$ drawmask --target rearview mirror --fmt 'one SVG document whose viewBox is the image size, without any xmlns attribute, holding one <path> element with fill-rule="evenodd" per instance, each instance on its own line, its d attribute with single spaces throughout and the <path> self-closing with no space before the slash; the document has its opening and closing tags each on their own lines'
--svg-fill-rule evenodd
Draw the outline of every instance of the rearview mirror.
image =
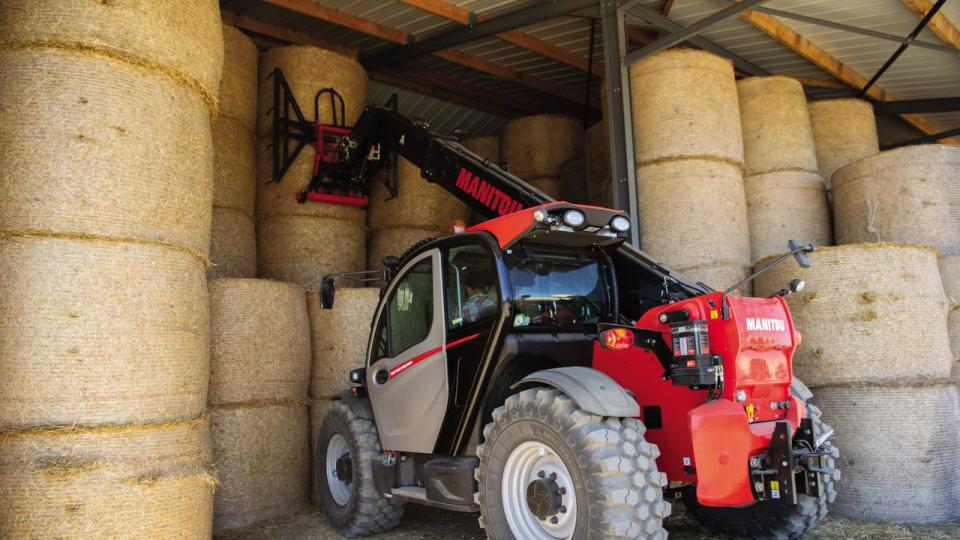
<svg viewBox="0 0 960 540">
<path fill-rule="evenodd" d="M 320 303 L 322 309 L 332 309 L 334 304 L 335 292 L 335 285 L 333 277 L 326 277 L 321 281 L 320 292 Z"/>
<path fill-rule="evenodd" d="M 794 257 L 798 264 L 803 268 L 808 268 L 812 266 L 812 263 L 808 254 L 816 250 L 816 244 L 809 244 L 805 245 L 795 240 L 788 240 L 788 249 L 793 252 Z"/>
</svg>

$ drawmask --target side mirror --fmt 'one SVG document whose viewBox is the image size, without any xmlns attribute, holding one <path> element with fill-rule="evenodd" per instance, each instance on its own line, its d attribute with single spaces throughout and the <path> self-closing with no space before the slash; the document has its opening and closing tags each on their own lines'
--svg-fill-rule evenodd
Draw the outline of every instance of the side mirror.
<svg viewBox="0 0 960 540">
<path fill-rule="evenodd" d="M 335 297 L 335 285 L 333 277 L 326 277 L 321 281 L 320 292 L 320 301 L 322 309 L 332 309 Z"/>
<path fill-rule="evenodd" d="M 788 247 L 789 251 L 793 252 L 794 257 L 798 264 L 803 268 L 808 268 L 813 266 L 808 254 L 816 250 L 816 244 L 809 244 L 805 245 L 795 240 L 788 240 Z"/>
</svg>

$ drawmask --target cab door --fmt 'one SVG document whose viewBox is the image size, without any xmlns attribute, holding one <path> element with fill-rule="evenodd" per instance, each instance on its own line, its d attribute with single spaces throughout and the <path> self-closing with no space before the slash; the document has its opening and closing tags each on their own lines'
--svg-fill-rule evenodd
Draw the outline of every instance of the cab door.
<svg viewBox="0 0 960 540">
<path fill-rule="evenodd" d="M 447 376 L 440 251 L 436 249 L 421 254 L 408 263 L 402 274 L 392 283 L 378 309 L 377 321 L 368 351 L 367 386 L 382 446 L 386 450 L 426 453 L 432 452 L 447 408 L 449 391 Z"/>
</svg>

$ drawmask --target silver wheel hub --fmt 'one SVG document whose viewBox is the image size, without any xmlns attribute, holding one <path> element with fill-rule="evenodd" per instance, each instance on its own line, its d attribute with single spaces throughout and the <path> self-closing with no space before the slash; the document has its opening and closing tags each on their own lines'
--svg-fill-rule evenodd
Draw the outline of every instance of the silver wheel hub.
<svg viewBox="0 0 960 540">
<path fill-rule="evenodd" d="M 349 445 L 344 437 L 336 433 L 328 442 L 325 464 L 326 478 L 330 493 L 337 505 L 345 506 L 348 502 L 352 493 L 352 463 Z"/>
<path fill-rule="evenodd" d="M 507 522 L 515 537 L 533 540 L 567 539 L 572 537 L 576 526 L 576 496 L 571 475 L 560 457 L 549 445 L 536 441 L 529 441 L 520 444 L 512 451 L 505 462 L 501 487 L 502 502 Z"/>
</svg>

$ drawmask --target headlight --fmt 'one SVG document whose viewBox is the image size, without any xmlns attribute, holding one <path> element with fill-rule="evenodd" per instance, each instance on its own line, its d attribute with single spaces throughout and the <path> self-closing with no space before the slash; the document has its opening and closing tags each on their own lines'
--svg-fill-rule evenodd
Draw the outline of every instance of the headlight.
<svg viewBox="0 0 960 540">
<path fill-rule="evenodd" d="M 610 225 L 611 229 L 617 232 L 627 232 L 630 228 L 630 221 L 626 217 L 620 216 L 616 216 L 611 220 Z"/>
<path fill-rule="evenodd" d="M 585 215 L 579 210 L 572 209 L 565 212 L 562 217 L 564 224 L 570 227 L 574 228 L 578 228 L 584 225 L 585 221 Z"/>
</svg>

